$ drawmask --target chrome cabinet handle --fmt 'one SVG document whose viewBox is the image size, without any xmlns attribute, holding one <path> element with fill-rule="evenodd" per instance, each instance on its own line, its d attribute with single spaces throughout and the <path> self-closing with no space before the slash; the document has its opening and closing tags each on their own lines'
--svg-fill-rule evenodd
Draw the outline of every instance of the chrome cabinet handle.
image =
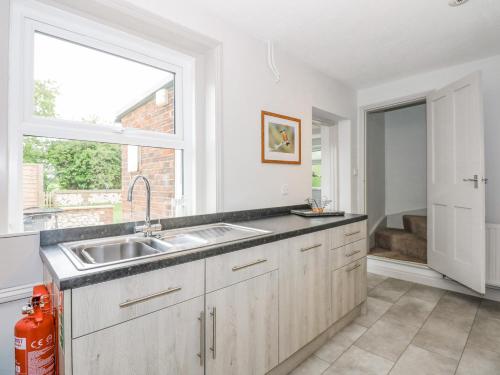
<svg viewBox="0 0 500 375">
<path fill-rule="evenodd" d="M 355 231 L 343 234 L 346 236 L 351 236 L 357 234 L 361 232 L 361 230 L 356 230 L 358 231 Z"/>
<path fill-rule="evenodd" d="M 210 313 L 212 320 L 213 325 L 212 326 L 212 346 L 209 348 L 212 352 L 212 358 L 215 359 L 216 357 L 216 309 L 214 306 L 212 310 Z"/>
<path fill-rule="evenodd" d="M 361 252 L 361 250 L 355 250 L 357 251 L 353 251 L 347 254 L 345 254 L 346 257 L 350 257 L 356 254 Z"/>
<path fill-rule="evenodd" d="M 139 303 L 144 302 L 151 299 L 155 298 L 175 292 L 179 291 L 183 288 L 179 287 L 174 287 L 163 291 L 151 294 L 151 295 L 146 296 L 131 300 L 128 300 L 124 302 L 119 304 L 119 308 L 123 308 Z"/>
<path fill-rule="evenodd" d="M 249 267 L 262 263 L 267 262 L 267 259 L 258 259 L 258 260 L 242 265 L 232 267 L 232 271 L 236 271 Z"/>
<path fill-rule="evenodd" d="M 204 366 L 204 347 L 205 343 L 204 330 L 204 311 L 200 312 L 200 317 L 199 315 L 198 320 L 200 324 L 200 351 L 197 355 L 200 359 L 200 366 Z"/>
<path fill-rule="evenodd" d="M 362 266 L 360 265 L 362 264 L 356 264 L 356 265 L 350 268 L 351 269 L 346 269 L 346 272 L 350 272 Z"/>
<path fill-rule="evenodd" d="M 322 244 L 316 244 L 308 247 L 302 248 L 300 250 L 301 252 L 305 252 L 322 246 Z"/>
</svg>

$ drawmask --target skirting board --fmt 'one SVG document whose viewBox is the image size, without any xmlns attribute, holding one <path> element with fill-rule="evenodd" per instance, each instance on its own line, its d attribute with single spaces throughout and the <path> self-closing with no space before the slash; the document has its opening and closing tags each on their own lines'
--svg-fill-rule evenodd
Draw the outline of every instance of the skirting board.
<svg viewBox="0 0 500 375">
<path fill-rule="evenodd" d="M 376 274 L 400 279 L 429 286 L 475 296 L 496 301 L 500 301 L 500 289 L 492 286 L 487 286 L 485 295 L 481 295 L 450 279 L 444 277 L 439 273 L 431 269 L 427 265 L 414 264 L 406 262 L 391 260 L 380 260 L 380 258 L 375 259 L 374 257 L 368 256 L 367 262 L 368 272 Z"/>
</svg>

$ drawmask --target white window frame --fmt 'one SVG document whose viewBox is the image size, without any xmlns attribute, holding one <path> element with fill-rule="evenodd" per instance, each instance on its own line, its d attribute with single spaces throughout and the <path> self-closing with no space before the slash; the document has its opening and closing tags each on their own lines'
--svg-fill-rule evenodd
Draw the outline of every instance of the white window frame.
<svg viewBox="0 0 500 375">
<path fill-rule="evenodd" d="M 194 125 L 194 58 L 162 46 L 65 11 L 42 4 L 32 0 L 19 0 L 14 2 L 11 15 L 10 46 L 9 117 L 8 134 L 9 147 L 8 218 L 10 232 L 22 232 L 22 190 L 23 136 L 27 135 L 54 138 L 69 139 L 182 150 L 184 170 L 180 172 L 176 163 L 176 176 L 183 175 L 183 195 L 176 194 L 176 198 L 184 203 L 183 212 L 189 214 L 196 213 Z M 74 42 L 168 71 L 175 73 L 175 134 L 168 134 L 152 131 L 64 120 L 43 118 L 33 115 L 33 44 L 35 32 L 40 32 Z"/>
</svg>

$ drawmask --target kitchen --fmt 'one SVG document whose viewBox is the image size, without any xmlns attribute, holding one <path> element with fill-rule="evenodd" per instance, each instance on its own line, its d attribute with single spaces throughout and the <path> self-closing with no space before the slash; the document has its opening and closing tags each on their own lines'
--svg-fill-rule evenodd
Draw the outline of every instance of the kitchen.
<svg viewBox="0 0 500 375">
<path fill-rule="evenodd" d="M 106 373 L 250 374 L 278 373 L 466 373 L 473 363 L 481 363 L 481 373 L 496 373 L 500 367 L 494 334 L 498 328 L 498 300 L 495 232 L 500 212 L 496 199 L 498 98 L 500 94 L 499 45 L 494 36 L 500 27 L 500 10 L 496 3 L 473 0 L 450 6 L 447 1 L 400 4 L 393 0 L 383 7 L 340 1 L 289 7 L 282 1 L 270 5 L 245 2 L 208 7 L 200 2 L 112 1 L 9 1 L 1 3 L 0 66 L 0 94 L 0 249 L 4 255 L 0 275 L 0 373 L 13 373 L 14 365 L 13 329 L 36 284 L 44 283 L 50 292 L 57 334 L 57 371 L 67 374 Z M 465 148 L 469 166 L 460 160 L 460 180 L 478 175 L 477 182 L 460 182 L 474 200 L 452 205 L 469 208 L 458 215 L 471 242 L 458 249 L 468 274 L 429 245 L 427 265 L 381 260 L 367 255 L 370 232 L 366 220 L 365 184 L 369 166 L 365 158 L 364 113 L 380 105 L 429 97 L 428 111 L 446 111 L 431 95 L 466 76 L 469 90 L 460 100 L 477 101 L 480 81 L 485 109 L 463 112 L 476 127 L 468 129 L 470 142 L 477 133 L 477 148 Z M 428 22 L 450 17 L 437 36 L 408 28 L 394 19 L 386 29 L 376 25 L 392 10 L 408 23 L 415 14 Z M 321 180 L 321 196 L 312 202 L 311 168 L 315 159 L 312 123 L 321 123 L 321 169 L 312 169 Z M 468 318 L 447 329 L 458 332 L 455 340 L 432 336 L 442 314 L 455 310 Z M 319 17 L 324 28 L 333 16 L 346 36 L 323 36 L 334 48 L 325 48 L 318 36 L 325 32 L 311 21 Z M 430 215 L 426 234 L 440 245 L 454 242 L 439 235 Z M 409 47 L 441 39 L 450 44 L 443 50 L 433 44 L 426 54 Z M 309 210 L 310 202 L 317 214 L 325 204 L 324 217 L 303 217 L 290 210 Z M 349 43 L 363 43 L 365 61 L 350 53 Z M 445 177 L 452 165 L 433 166 Z M 380 46 L 372 45 L 369 29 L 382 41 Z M 396 33 L 407 39 L 393 48 Z M 448 220 L 440 210 L 437 227 Z M 262 12 L 262 26 L 252 20 Z M 381 59 L 369 64 L 369 55 Z M 415 366 L 421 360 L 430 368 Z M 463 33 L 456 37 L 457 24 Z"/>
</svg>

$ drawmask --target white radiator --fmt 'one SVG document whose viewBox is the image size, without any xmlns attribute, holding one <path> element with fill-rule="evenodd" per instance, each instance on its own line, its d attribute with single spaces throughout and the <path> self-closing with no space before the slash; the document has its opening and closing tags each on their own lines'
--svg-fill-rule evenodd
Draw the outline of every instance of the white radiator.
<svg viewBox="0 0 500 375">
<path fill-rule="evenodd" d="M 500 287 L 500 224 L 491 224 L 487 223 L 486 226 L 486 283 L 493 286 Z"/>
</svg>

